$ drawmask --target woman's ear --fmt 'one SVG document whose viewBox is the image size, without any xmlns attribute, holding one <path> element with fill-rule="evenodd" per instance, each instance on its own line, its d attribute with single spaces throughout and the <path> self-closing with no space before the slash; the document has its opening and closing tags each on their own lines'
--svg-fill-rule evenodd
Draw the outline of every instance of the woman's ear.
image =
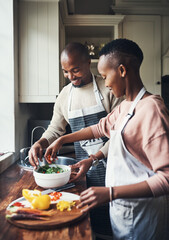
<svg viewBox="0 0 169 240">
<path fill-rule="evenodd" d="M 121 76 L 121 77 L 125 77 L 126 75 L 126 71 L 127 73 L 126 68 L 123 64 L 121 64 L 119 65 L 119 69 Z"/>
</svg>

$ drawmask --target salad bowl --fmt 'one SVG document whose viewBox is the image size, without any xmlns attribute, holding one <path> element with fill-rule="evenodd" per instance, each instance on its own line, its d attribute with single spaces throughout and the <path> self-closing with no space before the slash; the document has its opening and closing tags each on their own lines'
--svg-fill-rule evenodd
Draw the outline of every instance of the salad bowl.
<svg viewBox="0 0 169 240">
<path fill-rule="evenodd" d="M 47 165 L 41 166 L 35 170 L 33 170 L 33 174 L 35 181 L 37 185 L 43 188 L 54 188 L 62 186 L 68 183 L 69 179 L 70 179 L 71 169 L 70 167 L 66 165 L 54 164 L 49 164 L 51 165 L 45 164 Z"/>
</svg>

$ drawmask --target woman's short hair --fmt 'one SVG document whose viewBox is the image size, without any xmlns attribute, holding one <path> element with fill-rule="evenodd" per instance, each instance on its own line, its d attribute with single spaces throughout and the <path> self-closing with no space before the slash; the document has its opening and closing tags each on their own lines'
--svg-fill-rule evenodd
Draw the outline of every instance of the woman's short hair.
<svg viewBox="0 0 169 240">
<path fill-rule="evenodd" d="M 119 38 L 121 39 L 116 39 L 108 43 L 103 47 L 99 53 L 99 56 L 111 54 L 115 54 L 117 58 L 117 56 L 118 56 L 122 58 L 127 57 L 133 57 L 138 60 L 140 66 L 143 60 L 143 53 L 139 46 L 134 42 L 130 40 L 123 38 Z"/>
</svg>

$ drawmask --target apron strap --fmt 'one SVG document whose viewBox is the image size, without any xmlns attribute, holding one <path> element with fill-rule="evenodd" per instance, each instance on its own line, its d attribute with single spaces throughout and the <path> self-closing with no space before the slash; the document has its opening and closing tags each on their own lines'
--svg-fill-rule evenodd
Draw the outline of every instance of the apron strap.
<svg viewBox="0 0 169 240">
<path fill-rule="evenodd" d="M 68 100 L 68 113 L 69 113 L 71 106 L 72 95 L 73 85 L 72 85 L 70 89 Z"/>
<path fill-rule="evenodd" d="M 142 98 L 146 91 L 145 87 L 143 87 L 138 94 L 134 100 L 129 110 L 127 115 L 125 117 L 121 125 L 120 130 L 122 132 L 123 132 L 126 125 L 130 118 L 132 118 L 132 117 L 134 114 L 134 110 L 137 104 L 141 98 Z"/>
<path fill-rule="evenodd" d="M 93 87 L 96 100 L 96 101 L 98 105 L 102 105 L 103 106 L 102 102 L 103 98 L 103 97 L 100 92 L 96 83 L 96 82 L 94 74 L 92 74 L 93 78 Z"/>
<path fill-rule="evenodd" d="M 105 109 L 102 103 L 103 96 L 101 94 L 96 83 L 95 77 L 93 73 L 92 72 L 93 85 L 93 89 L 95 96 L 96 101 L 99 106 L 103 106 L 102 107 L 104 111 Z M 68 113 L 70 112 L 72 99 L 73 88 L 73 84 L 70 89 L 68 100 Z"/>
</svg>

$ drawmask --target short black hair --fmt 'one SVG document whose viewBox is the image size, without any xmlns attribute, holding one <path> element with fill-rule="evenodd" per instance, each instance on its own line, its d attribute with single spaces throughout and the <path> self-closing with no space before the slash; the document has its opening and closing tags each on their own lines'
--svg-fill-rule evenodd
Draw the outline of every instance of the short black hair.
<svg viewBox="0 0 169 240">
<path fill-rule="evenodd" d="M 134 41 L 123 38 L 118 38 L 120 39 L 116 39 L 108 43 L 103 47 L 99 53 L 99 56 L 111 54 L 116 53 L 119 55 L 122 54 L 131 57 L 135 57 L 138 61 L 141 66 L 143 59 L 143 53 L 139 46 L 134 42 Z"/>
<path fill-rule="evenodd" d="M 87 47 L 84 45 L 78 42 L 70 42 L 72 43 L 68 43 L 65 47 L 63 51 L 64 52 L 68 54 L 75 54 L 75 53 L 83 57 L 84 57 L 85 60 L 89 60 L 90 58 Z"/>
</svg>

